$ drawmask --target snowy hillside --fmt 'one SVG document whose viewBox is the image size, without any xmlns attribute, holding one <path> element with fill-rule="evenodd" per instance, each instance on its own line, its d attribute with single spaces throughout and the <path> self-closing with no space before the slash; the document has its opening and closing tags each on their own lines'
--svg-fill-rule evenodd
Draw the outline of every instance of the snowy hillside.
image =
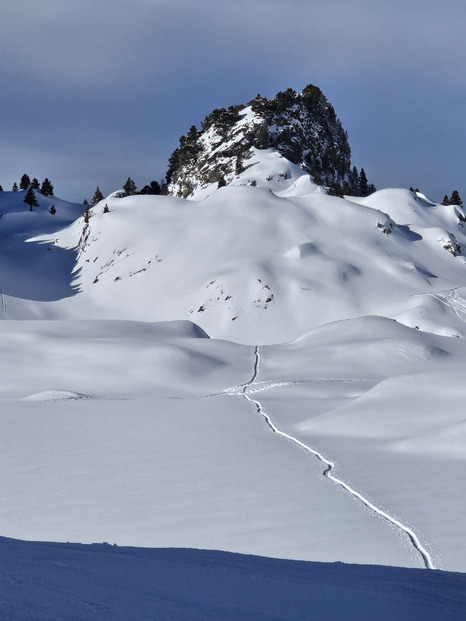
<svg viewBox="0 0 466 621">
<path fill-rule="evenodd" d="M 31 238 L 31 244 L 63 273 L 54 283 L 71 294 L 59 300 L 36 300 L 29 313 L 11 296 L 8 287 L 2 287 L 8 317 L 33 317 L 123 319 L 146 321 L 190 320 L 201 326 L 210 336 L 250 344 L 268 344 L 288 341 L 323 323 L 367 315 L 380 315 L 392 318 L 408 326 L 437 334 L 462 337 L 465 333 L 461 288 L 466 286 L 466 267 L 462 249 L 466 247 L 462 207 L 438 205 L 404 190 L 383 190 L 365 199 L 331 197 L 306 184 L 310 176 L 291 177 L 286 190 L 273 192 L 264 188 L 228 186 L 215 191 L 203 201 L 192 201 L 162 196 L 109 197 L 93 208 L 87 225 L 82 218 L 63 231 Z M 70 257 L 76 253 L 76 265 L 64 274 L 63 255 Z"/>
<path fill-rule="evenodd" d="M 194 201 L 170 196 L 126 196 L 116 191 L 82 216 L 82 206 L 38 195 L 39 205 L 31 212 L 23 202 L 24 192 L 0 192 L 0 291 L 1 295 L 0 354 L 0 535 L 13 539 L 87 543 L 106 542 L 120 546 L 211 549 L 286 559 L 466 571 L 464 469 L 466 373 L 466 239 L 463 207 L 438 205 L 421 194 L 399 189 L 383 190 L 363 198 L 328 196 L 303 169 L 271 149 L 254 149 L 249 166 L 225 187 L 210 187 Z M 454 575 L 442 574 L 432 611 L 450 587 L 464 600 L 464 583 Z M 276 561 L 248 561 L 246 566 L 263 580 Z M 3 571 L 21 548 L 17 542 L 2 542 L 8 554 L 0 563 Z M 54 562 L 74 567 L 76 550 L 70 545 Z M 351 588 L 360 589 L 355 568 L 344 579 Z M 386 601 L 372 582 L 377 571 L 366 567 L 378 603 Z M 461 618 L 461 611 L 449 601 L 445 618 Z M 93 556 L 111 576 L 109 559 Z M 44 549 L 30 544 L 30 553 L 43 559 Z M 233 575 L 234 583 L 242 583 L 244 566 Z M 106 584 L 96 597 L 113 597 Z M 50 596 L 57 606 L 63 604 L 53 587 Z M 363 611 L 365 603 L 355 595 L 355 604 Z M 175 565 L 173 579 L 185 570 Z"/>
<path fill-rule="evenodd" d="M 465 575 L 385 567 L 369 567 L 339 564 L 331 565 L 261 558 L 215 551 L 162 549 L 121 548 L 107 545 L 40 544 L 19 542 L 2 539 L 0 543 L 3 571 L 0 577 L 0 595 L 5 618 L 21 621 L 48 621 L 52 619 L 96 619 L 108 621 L 132 621 L 136 618 L 163 621 L 206 621 L 219 620 L 242 621 L 246 619 L 300 621 L 308 618 L 311 609 L 313 621 L 348 618 L 347 612 L 357 613 L 358 621 L 373 621 L 375 615 L 385 621 L 408 619 L 430 621 L 454 621 L 462 618 L 466 602 Z"/>
</svg>

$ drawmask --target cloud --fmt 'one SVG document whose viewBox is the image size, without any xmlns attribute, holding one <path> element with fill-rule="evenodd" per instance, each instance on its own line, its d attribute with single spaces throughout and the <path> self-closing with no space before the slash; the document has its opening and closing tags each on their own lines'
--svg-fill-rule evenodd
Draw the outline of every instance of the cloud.
<svg viewBox="0 0 466 621">
<path fill-rule="evenodd" d="M 7 1 L 2 21 L 5 26 L 1 45 L 3 66 L 12 67 L 25 78 L 40 79 L 45 83 L 57 80 L 65 86 L 82 87 L 96 85 L 132 84 L 143 77 L 155 79 L 197 64 L 229 65 L 236 62 L 255 63 L 266 69 L 291 69 L 297 64 L 307 63 L 310 68 L 321 65 L 333 73 L 368 69 L 382 63 L 422 70 L 423 63 L 432 71 L 452 73 L 465 59 L 462 25 L 466 16 L 466 7 L 453 0 L 441 3 L 393 1 L 389 3 L 355 0 L 350 3 L 339 0 L 305 2 L 296 0 L 284 3 L 273 0 L 200 1 L 196 3 L 141 0 L 111 0 L 68 2 L 23 0 L 20 4 Z"/>
</svg>

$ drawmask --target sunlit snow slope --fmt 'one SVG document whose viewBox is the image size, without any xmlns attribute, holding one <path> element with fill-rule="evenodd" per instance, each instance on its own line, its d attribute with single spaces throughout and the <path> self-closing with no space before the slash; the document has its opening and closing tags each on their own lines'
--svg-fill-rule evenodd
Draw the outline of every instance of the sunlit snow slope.
<svg viewBox="0 0 466 621">
<path fill-rule="evenodd" d="M 30 314 L 67 318 L 106 318 L 151 321 L 190 319 L 204 328 L 210 336 L 251 344 L 268 344 L 292 340 L 311 328 L 331 321 L 367 315 L 380 315 L 393 318 L 407 325 L 438 334 L 463 336 L 465 312 L 460 289 L 466 286 L 466 262 L 462 253 L 466 243 L 461 207 L 441 206 L 404 190 L 384 190 L 358 202 L 329 196 L 314 189 L 302 196 L 300 178 L 291 178 L 279 194 L 263 187 L 224 187 L 199 202 L 167 197 L 109 197 L 92 209 L 88 225 L 80 218 L 65 231 L 34 238 L 35 247 L 41 241 L 42 254 L 63 271 L 62 253 L 77 252 L 76 265 L 61 285 L 74 290 L 75 295 L 32 305 Z M 9 314 L 9 289 L 4 290 L 8 316 L 16 317 L 14 300 Z M 102 212 L 106 203 L 110 212 Z"/>
<path fill-rule="evenodd" d="M 162 196 L 110 196 L 90 210 L 88 223 L 81 214 L 82 206 L 42 197 L 32 213 L 22 201 L 24 193 L 0 193 L 0 288 L 1 292 L 0 387 L 0 534 L 21 539 L 116 543 L 120 545 L 209 548 L 303 560 L 338 561 L 465 570 L 464 525 L 464 442 L 466 279 L 464 216 L 461 207 L 437 205 L 421 195 L 402 190 L 384 190 L 364 199 L 329 197 L 304 173 L 272 151 L 254 152 L 250 167 L 229 186 L 214 190 L 201 201 Z M 247 185 L 253 172 L 258 186 Z"/>
</svg>

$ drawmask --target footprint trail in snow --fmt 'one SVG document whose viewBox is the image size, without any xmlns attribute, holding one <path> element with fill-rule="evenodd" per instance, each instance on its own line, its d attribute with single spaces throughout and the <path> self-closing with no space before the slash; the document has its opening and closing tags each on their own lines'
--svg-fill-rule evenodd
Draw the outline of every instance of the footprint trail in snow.
<svg viewBox="0 0 466 621">
<path fill-rule="evenodd" d="M 265 420 L 270 429 L 276 434 L 289 440 L 319 459 L 325 467 L 323 475 L 341 487 L 373 512 L 378 514 L 405 534 L 422 559 L 425 569 L 436 569 L 431 556 L 421 543 L 415 532 L 397 519 L 375 505 L 347 483 L 334 475 L 335 463 L 328 459 L 318 451 L 305 444 L 295 437 L 280 430 L 273 422 L 259 401 L 249 396 L 261 390 L 255 388 L 260 369 L 261 357 L 259 345 L 255 347 L 255 358 L 252 378 L 243 385 L 226 389 L 223 394 L 241 396 L 256 406 L 257 411 Z M 291 381 L 287 382 L 279 382 L 275 384 L 269 384 L 261 389 L 285 385 L 290 385 L 301 382 Z"/>
</svg>

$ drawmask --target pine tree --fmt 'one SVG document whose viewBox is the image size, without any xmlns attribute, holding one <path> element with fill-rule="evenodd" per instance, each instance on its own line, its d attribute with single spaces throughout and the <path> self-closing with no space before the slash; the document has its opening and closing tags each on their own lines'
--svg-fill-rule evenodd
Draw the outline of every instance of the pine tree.
<svg viewBox="0 0 466 621">
<path fill-rule="evenodd" d="M 30 184 L 30 188 L 34 190 L 39 189 L 40 187 L 39 180 L 38 182 L 37 178 L 33 178 L 33 179 Z"/>
<path fill-rule="evenodd" d="M 15 181 L 12 187 L 12 191 L 14 192 L 17 192 L 18 190 L 18 186 L 16 182 Z"/>
<path fill-rule="evenodd" d="M 89 207 L 89 203 L 87 199 L 85 199 L 83 200 L 83 204 L 85 207 Z"/>
<path fill-rule="evenodd" d="M 443 206 L 447 206 L 451 204 L 450 200 L 448 196 L 449 195 L 445 195 L 442 204 Z"/>
<path fill-rule="evenodd" d="M 29 188 L 23 200 L 23 202 L 24 202 L 30 206 L 30 211 L 33 211 L 33 206 L 38 206 L 38 202 L 37 202 L 35 194 L 32 188 Z"/>
<path fill-rule="evenodd" d="M 150 184 L 146 185 L 141 189 L 140 194 L 145 195 L 159 195 L 162 193 L 162 189 L 160 184 L 156 181 L 152 180 Z"/>
<path fill-rule="evenodd" d="M 3 188 L 0 184 L 0 192 L 3 192 Z"/>
<path fill-rule="evenodd" d="M 464 204 L 463 203 L 457 190 L 454 190 L 452 193 L 450 201 L 451 206 L 452 205 L 461 206 Z"/>
<path fill-rule="evenodd" d="M 103 210 L 103 213 L 109 213 L 109 209 L 107 203 L 106 203 Z"/>
<path fill-rule="evenodd" d="M 98 204 L 104 197 L 98 185 L 97 187 L 93 197 L 91 201 L 91 206 L 94 206 Z"/>
<path fill-rule="evenodd" d="M 31 183 L 30 177 L 26 174 L 23 174 L 20 181 L 20 186 L 19 186 L 21 190 L 27 190 L 29 187 Z"/>
<path fill-rule="evenodd" d="M 359 196 L 359 190 L 360 192 L 359 183 L 359 175 L 358 170 L 356 166 L 354 166 L 352 170 L 349 174 L 349 181 L 350 193 L 354 196 Z"/>
<path fill-rule="evenodd" d="M 369 192 L 369 188 L 367 179 L 366 174 L 363 167 L 361 170 L 359 176 L 359 190 L 360 196 L 364 196 L 362 197 L 368 196 Z"/>
<path fill-rule="evenodd" d="M 55 195 L 53 193 L 54 189 L 52 184 L 51 183 L 48 179 L 49 178 L 45 178 L 40 189 L 41 194 L 45 196 L 51 196 Z"/>
<path fill-rule="evenodd" d="M 134 181 L 129 177 L 128 178 L 126 182 L 123 186 L 123 190 L 125 191 L 126 196 L 128 196 L 136 194 L 136 185 Z"/>
</svg>

